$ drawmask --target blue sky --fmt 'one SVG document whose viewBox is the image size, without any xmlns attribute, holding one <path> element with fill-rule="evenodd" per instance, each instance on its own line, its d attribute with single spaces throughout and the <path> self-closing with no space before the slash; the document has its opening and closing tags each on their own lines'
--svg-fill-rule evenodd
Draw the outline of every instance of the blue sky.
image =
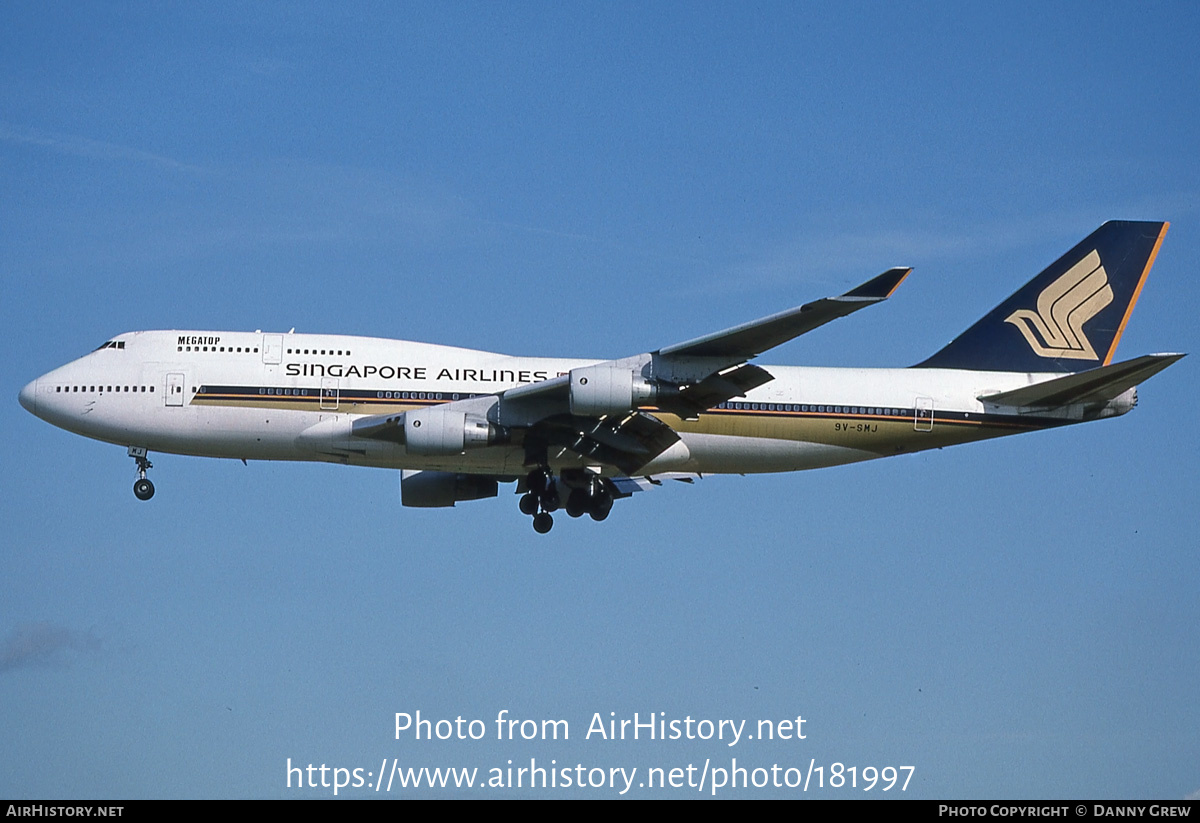
<svg viewBox="0 0 1200 823">
<path fill-rule="evenodd" d="M 891 301 L 770 352 L 764 363 L 900 367 L 924 359 L 1107 218 L 1173 222 L 1117 356 L 1197 350 L 1195 261 L 1200 254 L 1198 9 L 1189 3 L 820 7 L 796 4 L 207 4 L 194 6 L 6 3 L 0 10 L 0 269 L 4 342 L 3 574 L 0 604 L 0 797 L 300 797 L 330 793 L 286 788 L 286 761 L 375 770 L 385 757 L 418 767 L 547 764 L 626 768 L 693 764 L 915 766 L 909 797 L 1182 797 L 1200 791 L 1197 628 L 1195 365 L 1189 357 L 1142 387 L 1140 408 L 1121 419 L 849 467 L 780 476 L 711 478 L 624 500 L 604 525 L 566 520 L 539 539 L 510 495 L 435 512 L 401 509 L 394 473 L 318 465 L 239 463 L 157 455 L 151 505 L 132 498 L 133 464 L 120 449 L 54 430 L 17 406 L 20 386 L 122 331 L 151 328 L 300 330 L 394 337 L 526 354 L 611 358 L 659 347 L 846 289 L 895 264 L 916 269 Z M 804 741 L 585 741 L 593 713 L 719 719 L 806 719 Z M 394 713 L 491 721 L 505 708 L 513 718 L 567 718 L 570 741 L 396 741 Z M 496 792 L 501 796 L 615 796 L 609 789 Z M 726 796 L 796 796 L 797 791 L 750 788 Z M 634 791 L 635 796 L 686 797 L 695 790 Z"/>
</svg>

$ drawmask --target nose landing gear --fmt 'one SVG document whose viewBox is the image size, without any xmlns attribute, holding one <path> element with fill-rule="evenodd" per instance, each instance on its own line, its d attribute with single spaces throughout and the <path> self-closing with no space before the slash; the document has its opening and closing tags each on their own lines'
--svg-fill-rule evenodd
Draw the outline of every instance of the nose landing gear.
<svg viewBox="0 0 1200 823">
<path fill-rule="evenodd" d="M 133 487 L 134 495 L 140 500 L 145 501 L 151 499 L 155 492 L 154 484 L 146 476 L 148 469 L 152 468 L 152 464 L 147 458 L 147 449 L 140 447 L 129 446 L 127 454 L 135 459 L 138 469 L 138 478 Z"/>
<path fill-rule="evenodd" d="M 155 491 L 153 483 L 150 480 L 142 478 L 135 481 L 134 488 L 134 494 L 140 500 L 148 500 L 153 496 Z"/>
</svg>

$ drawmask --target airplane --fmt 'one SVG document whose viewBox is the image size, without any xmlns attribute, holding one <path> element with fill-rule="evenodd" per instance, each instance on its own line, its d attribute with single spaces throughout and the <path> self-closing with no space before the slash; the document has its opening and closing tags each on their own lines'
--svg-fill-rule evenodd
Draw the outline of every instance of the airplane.
<svg viewBox="0 0 1200 823">
<path fill-rule="evenodd" d="M 156 491 L 147 476 L 152 452 L 250 460 L 318 461 L 399 469 L 402 506 L 437 507 L 497 496 L 500 483 L 516 482 L 520 508 L 538 533 L 548 532 L 560 507 L 573 517 L 607 518 L 615 501 L 671 479 L 690 481 L 708 474 L 778 472 L 833 466 L 1121 415 L 1137 405 L 1136 386 L 1185 355 L 1154 353 L 1114 364 L 1113 354 L 1170 224 L 1110 220 L 934 355 L 908 368 L 872 369 L 763 366 L 749 362 L 774 347 L 891 296 L 912 269 L 895 267 L 849 291 L 721 331 L 621 359 L 605 361 L 522 357 L 417 342 L 322 334 L 198 331 L 144 331 L 119 334 L 90 353 L 29 382 L 20 392 L 20 404 L 39 418 L 77 434 L 126 447 L 137 468 L 134 496 L 148 501 Z"/>
</svg>

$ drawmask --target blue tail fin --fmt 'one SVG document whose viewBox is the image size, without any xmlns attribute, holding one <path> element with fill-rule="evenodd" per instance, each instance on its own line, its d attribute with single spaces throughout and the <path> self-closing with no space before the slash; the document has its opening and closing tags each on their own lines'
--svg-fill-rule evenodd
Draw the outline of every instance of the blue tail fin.
<svg viewBox="0 0 1200 823">
<path fill-rule="evenodd" d="M 1109 221 L 1103 225 L 944 348 L 915 367 L 1021 372 L 1078 372 L 1110 363 L 1120 338 L 1169 225 L 1163 222 Z"/>
</svg>

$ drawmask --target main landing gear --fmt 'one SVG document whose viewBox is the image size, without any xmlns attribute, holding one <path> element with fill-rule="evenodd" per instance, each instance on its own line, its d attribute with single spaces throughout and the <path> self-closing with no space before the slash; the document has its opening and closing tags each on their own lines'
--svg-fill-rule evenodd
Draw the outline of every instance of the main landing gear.
<svg viewBox="0 0 1200 823">
<path fill-rule="evenodd" d="M 147 458 L 147 452 L 146 448 L 130 446 L 127 454 L 135 459 L 138 469 L 138 478 L 133 487 L 134 495 L 140 500 L 145 501 L 151 499 L 155 492 L 154 484 L 146 476 L 148 469 L 152 468 L 152 464 Z"/>
<path fill-rule="evenodd" d="M 540 534 L 548 533 L 554 525 L 551 514 L 562 506 L 558 489 L 561 483 L 569 488 L 565 508 L 566 514 L 575 519 L 586 513 L 595 521 L 604 521 L 608 516 L 615 501 L 603 478 L 593 476 L 564 478 L 559 482 L 548 468 L 539 468 L 530 473 L 526 482 L 528 491 L 520 498 L 519 507 L 523 514 L 532 516 L 534 530 Z"/>
<path fill-rule="evenodd" d="M 550 513 L 557 510 L 560 504 L 557 486 L 552 473 L 545 467 L 530 472 L 527 479 L 528 492 L 519 500 L 519 507 L 522 513 L 533 516 L 533 527 L 537 533 L 544 534 L 550 531 L 553 525 L 553 519 Z"/>
<path fill-rule="evenodd" d="M 586 513 L 597 522 L 605 520 L 608 516 L 613 505 L 613 498 L 602 478 L 589 478 L 585 486 L 574 488 L 569 493 L 565 509 L 569 516 L 577 518 Z"/>
</svg>

